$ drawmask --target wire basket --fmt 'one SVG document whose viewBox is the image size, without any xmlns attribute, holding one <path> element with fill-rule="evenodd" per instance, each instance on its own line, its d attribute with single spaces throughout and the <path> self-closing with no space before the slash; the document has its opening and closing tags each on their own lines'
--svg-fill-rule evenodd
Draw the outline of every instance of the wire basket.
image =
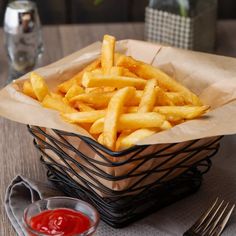
<svg viewBox="0 0 236 236">
<path fill-rule="evenodd" d="M 201 184 L 202 180 L 202 175 L 208 171 L 211 166 L 211 162 L 210 158 L 218 152 L 221 137 L 214 137 L 173 144 L 163 144 L 140 146 L 135 146 L 126 150 L 118 152 L 112 152 L 92 139 L 77 134 L 31 126 L 28 126 L 29 131 L 34 137 L 34 143 L 36 147 L 42 153 L 41 160 L 48 170 L 48 179 L 67 195 L 85 200 L 95 206 L 99 212 L 102 220 L 111 226 L 117 228 L 123 227 L 159 209 L 185 197 L 197 191 Z"/>
</svg>

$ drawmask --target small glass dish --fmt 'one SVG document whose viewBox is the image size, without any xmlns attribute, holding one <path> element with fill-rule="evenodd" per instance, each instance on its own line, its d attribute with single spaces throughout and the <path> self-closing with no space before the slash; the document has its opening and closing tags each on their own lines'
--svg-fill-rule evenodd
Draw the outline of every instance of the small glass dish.
<svg viewBox="0 0 236 236">
<path fill-rule="evenodd" d="M 89 236 L 93 234 L 95 232 L 99 222 L 99 215 L 97 211 L 94 207 L 87 203 L 81 200 L 73 198 L 67 197 L 50 197 L 52 198 L 43 199 L 35 202 L 29 205 L 24 211 L 23 219 L 23 223 L 27 233 L 31 236 L 68 236 L 66 235 L 73 236 Z M 89 224 L 90 222 L 89 228 L 82 232 L 74 234 L 68 233 L 70 234 L 58 233 L 59 232 L 53 233 L 46 233 L 38 231 L 32 228 L 31 223 L 31 219 L 36 216 L 44 212 L 52 210 L 59 210 L 57 209 L 64 210 L 71 210 L 79 213 L 83 215 L 89 219 Z"/>
</svg>

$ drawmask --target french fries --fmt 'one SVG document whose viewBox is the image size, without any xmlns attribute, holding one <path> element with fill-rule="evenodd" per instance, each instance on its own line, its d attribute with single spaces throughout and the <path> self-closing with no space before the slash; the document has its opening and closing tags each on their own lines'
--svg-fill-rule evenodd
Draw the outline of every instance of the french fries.
<svg viewBox="0 0 236 236">
<path fill-rule="evenodd" d="M 72 85 L 77 84 L 79 85 L 82 79 L 83 75 L 85 72 L 89 72 L 94 70 L 98 68 L 101 64 L 101 60 L 99 59 L 97 59 L 87 66 L 81 71 L 75 75 L 69 80 L 66 81 L 62 83 L 57 86 L 58 90 L 59 91 L 63 93 L 67 93 L 67 92 L 71 87 Z"/>
<path fill-rule="evenodd" d="M 31 98 L 37 99 L 36 95 L 35 94 L 31 84 L 30 81 L 25 81 L 23 85 L 23 93 L 28 96 L 33 97 Z"/>
<path fill-rule="evenodd" d="M 120 116 L 122 113 L 124 105 L 127 100 L 131 98 L 135 91 L 135 88 L 131 87 L 126 87 L 119 90 L 114 94 L 109 103 L 108 106 L 105 118 L 104 117 L 103 136 L 103 142 L 105 146 L 112 150 L 114 150 L 115 144 L 117 137 L 117 132 L 118 120 Z"/>
<path fill-rule="evenodd" d="M 180 92 L 184 94 L 185 101 L 190 104 L 195 105 L 202 105 L 202 104 L 199 98 L 187 88 L 182 85 L 173 79 L 165 73 L 159 69 L 157 68 L 142 62 L 136 60 L 130 57 L 128 57 L 124 55 L 120 55 L 119 57 L 116 65 L 119 66 L 124 67 L 128 69 L 132 72 L 136 74 L 141 78 L 147 79 L 147 80 L 155 78 L 157 80 L 160 87 L 167 90 L 167 91 Z"/>
<path fill-rule="evenodd" d="M 156 131 L 154 128 L 153 130 L 149 129 L 139 129 L 127 135 L 124 134 L 119 137 L 119 140 L 116 147 L 117 150 L 123 150 L 129 148 L 134 145 L 139 141 L 156 133 Z"/>
<path fill-rule="evenodd" d="M 70 123 L 78 123 L 76 124 L 83 123 L 92 123 L 101 118 L 105 116 L 106 112 L 105 110 L 97 110 L 95 111 L 84 112 L 66 113 L 62 113 L 61 115 L 63 119 Z"/>
<path fill-rule="evenodd" d="M 110 87 L 121 88 L 129 86 L 132 86 L 138 89 L 143 89 L 145 86 L 147 82 L 146 80 L 139 78 L 126 77 L 122 76 L 104 75 L 98 76 L 100 75 L 95 75 L 91 73 L 87 72 L 85 72 L 83 76 L 82 83 L 83 86 L 86 87 L 92 87 L 105 86 Z"/>
<path fill-rule="evenodd" d="M 104 35 L 102 47 L 101 58 L 101 66 L 104 73 L 105 74 L 109 74 L 109 73 L 111 69 L 114 64 L 114 57 L 115 41 L 115 37 L 108 35 Z"/>
<path fill-rule="evenodd" d="M 30 80 L 32 87 L 34 93 L 39 101 L 42 102 L 45 96 L 49 94 L 49 90 L 47 84 L 46 86 L 45 80 L 41 76 L 34 72 L 33 71 L 30 75 Z"/>
<path fill-rule="evenodd" d="M 157 81 L 154 79 L 147 81 L 146 86 L 145 86 L 143 94 L 139 105 L 138 110 L 139 113 L 148 112 L 152 111 L 155 104 L 156 98 L 156 91 L 155 89 L 157 85 Z"/>
<path fill-rule="evenodd" d="M 105 35 L 102 42 L 101 56 L 76 73 L 73 77 L 57 86 L 57 91 L 50 91 L 43 77 L 35 73 L 31 73 L 30 78 L 23 83 L 22 92 L 26 95 L 39 101 L 43 107 L 58 111 L 64 121 L 78 125 L 87 130 L 101 144 L 113 151 L 119 151 L 130 147 L 134 145 L 139 141 L 158 132 L 170 129 L 174 126 L 191 119 L 195 119 L 200 117 L 209 110 L 209 106 L 203 105 L 198 96 L 161 70 L 131 57 L 117 53 L 115 53 L 115 38 L 109 35 Z"/>
<path fill-rule="evenodd" d="M 124 114 L 120 115 L 119 119 L 118 120 L 117 130 L 119 131 L 128 130 L 134 130 L 142 128 L 161 128 L 165 121 L 166 121 L 165 116 L 159 114 L 155 112 L 149 112 L 147 113 L 132 113 Z M 90 129 L 90 133 L 95 134 L 97 134 L 103 132 L 104 128 L 104 119 L 98 119 L 98 120 L 94 122 Z"/>
<path fill-rule="evenodd" d="M 77 110 L 71 107 L 64 102 L 62 98 L 56 98 L 49 95 L 46 95 L 42 101 L 42 106 L 45 106 L 43 107 L 48 108 L 56 110 L 64 113 L 68 113 L 77 112 Z"/>
</svg>

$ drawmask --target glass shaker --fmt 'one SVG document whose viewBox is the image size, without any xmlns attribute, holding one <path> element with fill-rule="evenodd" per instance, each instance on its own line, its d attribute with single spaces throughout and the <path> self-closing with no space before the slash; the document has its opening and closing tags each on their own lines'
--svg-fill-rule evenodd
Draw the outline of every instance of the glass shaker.
<svg viewBox="0 0 236 236">
<path fill-rule="evenodd" d="M 6 9 L 4 20 L 5 45 L 8 57 L 9 67 L 9 80 L 15 79 L 32 70 L 36 67 L 40 57 L 43 51 L 43 44 L 41 30 L 41 26 L 37 8 L 34 2 L 26 0 L 22 0 L 18 1 L 13 1 L 9 3 Z"/>
<path fill-rule="evenodd" d="M 210 52 L 214 50 L 215 44 L 216 24 L 217 4 L 217 0 L 150 0 L 145 15 L 145 37 L 147 41 L 151 41 L 187 49 Z"/>
</svg>

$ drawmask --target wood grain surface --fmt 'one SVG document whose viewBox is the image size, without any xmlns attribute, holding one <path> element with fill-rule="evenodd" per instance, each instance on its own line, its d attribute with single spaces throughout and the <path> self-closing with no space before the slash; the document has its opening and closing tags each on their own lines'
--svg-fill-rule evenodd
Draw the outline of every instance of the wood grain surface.
<svg viewBox="0 0 236 236">
<path fill-rule="evenodd" d="M 1 198 L 0 221 L 0 236 L 11 236 L 16 235 L 4 211 L 4 197 L 6 188 L 12 179 L 18 174 L 20 174 L 30 178 L 42 181 L 46 180 L 45 171 L 39 162 L 39 156 L 33 146 L 32 139 L 28 133 L 25 125 L 19 124 L 0 117 L 0 194 Z M 117 37 L 117 39 L 122 39 L 129 38 L 143 40 L 143 35 L 144 25 L 141 23 L 128 23 L 124 24 L 111 24 L 59 26 L 48 26 L 43 28 L 43 34 L 45 49 L 42 61 L 42 65 L 48 64 L 60 58 L 86 46 L 96 41 L 101 40 L 104 34 L 111 34 Z M 217 36 L 217 46 L 216 53 L 229 56 L 236 56 L 236 21 L 227 21 L 223 22 L 219 22 Z M 0 28 L 0 86 L 3 87 L 7 80 L 7 75 L 8 71 L 7 64 L 7 59 L 3 45 L 3 32 Z"/>
</svg>

